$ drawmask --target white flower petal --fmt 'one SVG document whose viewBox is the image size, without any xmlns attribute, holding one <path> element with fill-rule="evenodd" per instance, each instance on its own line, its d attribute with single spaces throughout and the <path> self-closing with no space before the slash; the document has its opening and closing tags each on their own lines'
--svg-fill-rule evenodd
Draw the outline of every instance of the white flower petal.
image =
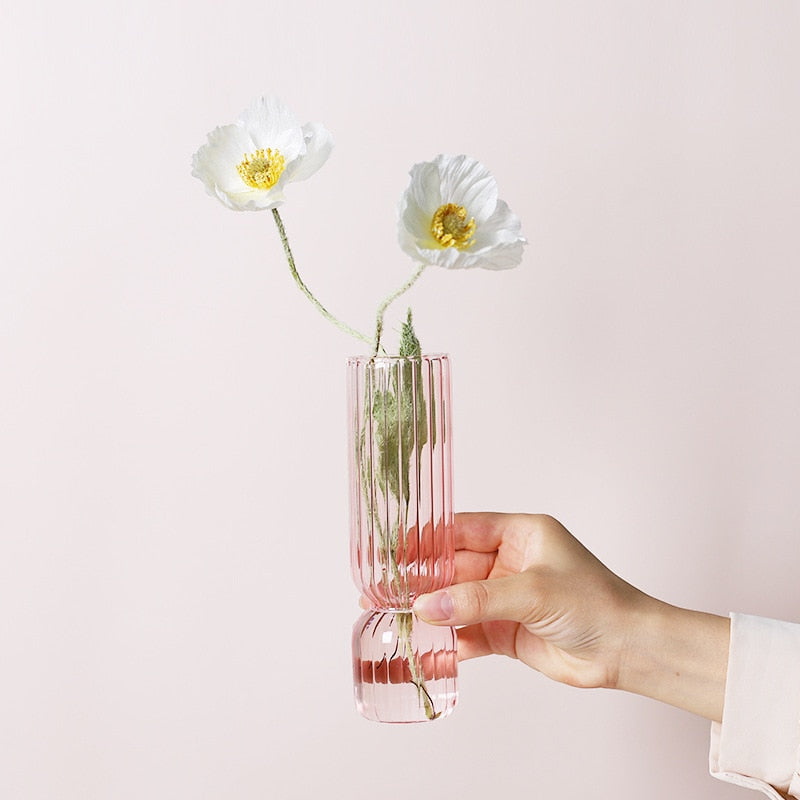
<svg viewBox="0 0 800 800">
<path fill-rule="evenodd" d="M 313 123 L 301 126 L 286 105 L 276 97 L 266 96 L 257 99 L 241 113 L 234 124 L 217 128 L 209 134 L 207 143 L 194 154 L 191 173 L 203 182 L 208 193 L 218 199 L 229 208 L 236 210 L 261 210 L 274 208 L 284 202 L 284 189 L 289 182 L 307 178 L 319 169 L 331 153 L 333 137 L 321 124 Z M 285 161 L 283 171 L 275 184 L 268 188 L 253 188 L 244 181 L 237 168 L 247 156 L 252 156 L 257 150 L 276 150 Z"/>
<path fill-rule="evenodd" d="M 333 149 L 333 138 L 329 131 L 320 123 L 307 123 L 302 129 L 305 145 L 305 155 L 301 158 L 295 159 L 285 170 L 286 181 L 297 181 L 306 179 L 316 172 L 328 159 Z"/>
<path fill-rule="evenodd" d="M 490 269 L 507 269 L 520 264 L 525 241 L 521 234 L 520 220 L 497 195 L 496 181 L 484 166 L 470 157 L 439 155 L 432 161 L 414 165 L 410 173 L 411 180 L 399 203 L 398 239 L 401 249 L 416 261 L 449 269 L 460 269 L 480 267 Z M 433 215 L 441 206 L 449 203 L 464 207 L 469 218 L 475 220 L 475 234 L 471 245 L 462 247 L 456 246 L 442 247 L 432 232 Z"/>
<path fill-rule="evenodd" d="M 433 260 L 429 263 L 448 269 L 462 268 L 465 261 L 466 255 L 464 252 L 460 251 L 453 247 L 447 248 L 439 248 L 435 250 L 425 250 L 421 252 Z"/>
<path fill-rule="evenodd" d="M 524 239 L 519 239 L 513 242 L 497 244 L 481 251 L 462 253 L 466 257 L 453 266 L 453 268 L 479 268 L 495 270 L 509 269 L 517 266 L 522 262 L 523 248 L 526 243 Z"/>
<path fill-rule="evenodd" d="M 210 194 L 215 195 L 217 188 L 227 191 L 238 191 L 245 186 L 236 168 L 244 155 L 254 149 L 253 143 L 244 129 L 237 125 L 228 125 L 214 129 L 209 135 L 207 144 L 200 148 L 193 158 L 193 169 L 192 174 L 202 180 Z"/>
<path fill-rule="evenodd" d="M 498 200 L 495 210 L 491 217 L 477 226 L 473 248 L 481 249 L 498 244 L 509 244 L 518 241 L 525 241 L 521 236 L 521 220 L 509 208 L 504 201 Z"/>
<path fill-rule="evenodd" d="M 248 108 L 240 114 L 237 123 L 243 127 L 252 139 L 256 149 L 278 149 L 288 162 L 305 153 L 302 129 L 299 122 L 294 115 L 278 97 L 268 96 L 255 99 Z"/>
<path fill-rule="evenodd" d="M 481 267 L 486 269 L 499 270 L 514 268 L 520 265 L 522 261 L 524 253 L 524 247 L 528 242 L 521 238 L 512 243 L 500 245 L 494 248 L 485 260 L 482 260 Z"/>
<path fill-rule="evenodd" d="M 285 199 L 282 190 L 277 186 L 269 190 L 251 189 L 247 186 L 242 192 L 230 193 L 218 192 L 218 197 L 225 205 L 234 210 L 241 211 L 254 211 L 271 209 L 280 205 Z"/>
<path fill-rule="evenodd" d="M 436 162 L 425 162 L 413 166 L 410 172 L 411 182 L 409 189 L 411 197 L 418 207 L 427 213 L 432 217 L 438 207 L 442 205 L 441 186 L 441 175 Z"/>
<path fill-rule="evenodd" d="M 421 209 L 414 198 L 409 195 L 404 196 L 405 201 L 400 211 L 401 221 L 400 232 L 407 235 L 408 242 L 414 242 L 414 247 L 418 247 L 436 249 L 440 246 L 433 236 L 431 228 L 433 212 Z"/>
<path fill-rule="evenodd" d="M 418 237 L 404 226 L 400 226 L 398 234 L 398 241 L 401 249 L 414 261 L 430 264 L 435 263 L 426 254 L 430 244 L 423 245 Z"/>
<path fill-rule="evenodd" d="M 466 208 L 470 217 L 474 217 L 477 223 L 488 218 L 494 210 L 498 196 L 496 181 L 488 170 L 480 162 L 462 155 L 457 157 L 439 156 L 439 165 L 441 176 L 441 196 L 444 203 L 453 203 Z"/>
</svg>

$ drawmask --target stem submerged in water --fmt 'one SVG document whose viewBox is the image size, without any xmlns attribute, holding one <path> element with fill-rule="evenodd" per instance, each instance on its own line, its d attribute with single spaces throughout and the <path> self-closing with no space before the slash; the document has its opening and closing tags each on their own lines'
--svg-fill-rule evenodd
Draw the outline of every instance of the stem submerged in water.
<svg viewBox="0 0 800 800">
<path fill-rule="evenodd" d="M 429 721 L 441 716 L 425 684 L 424 670 L 412 639 L 414 620 L 411 604 L 414 590 L 406 573 L 412 569 L 406 561 L 409 537 L 419 524 L 419 520 L 409 523 L 409 507 L 413 493 L 411 483 L 412 474 L 419 480 L 421 451 L 431 437 L 421 374 L 422 357 L 409 312 L 404 328 L 400 356 L 387 364 L 371 359 L 365 364 L 363 415 L 359 421 L 358 442 L 358 458 L 361 487 L 370 529 L 373 533 L 370 537 L 371 558 L 376 560 L 370 580 L 381 583 L 382 592 L 377 605 L 395 608 L 397 640 L 396 656 L 409 666 L 411 684 L 415 685 L 420 705 Z M 417 483 L 416 496 L 420 491 Z"/>
<path fill-rule="evenodd" d="M 417 662 L 412 644 L 413 618 L 413 612 L 401 612 L 397 614 L 398 637 L 403 657 L 408 661 L 412 682 L 417 687 L 418 695 L 424 706 L 426 716 L 428 720 L 435 720 L 440 716 L 440 712 L 436 712 L 430 695 L 425 686 L 424 674 L 422 664 Z"/>
</svg>

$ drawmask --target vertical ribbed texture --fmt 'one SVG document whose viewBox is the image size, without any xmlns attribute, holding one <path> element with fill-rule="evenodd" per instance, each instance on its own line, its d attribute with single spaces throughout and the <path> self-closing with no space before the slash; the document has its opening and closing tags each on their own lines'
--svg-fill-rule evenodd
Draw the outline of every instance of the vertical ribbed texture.
<svg viewBox="0 0 800 800">
<path fill-rule="evenodd" d="M 433 355 L 416 358 L 390 357 L 355 357 L 348 360 L 348 434 L 351 524 L 351 565 L 355 583 L 377 609 L 409 609 L 417 595 L 447 586 L 452 581 L 454 564 L 450 398 L 450 369 L 447 355 Z"/>
<path fill-rule="evenodd" d="M 410 610 L 417 595 L 443 588 L 452 582 L 455 561 L 452 498 L 452 458 L 449 359 L 444 355 L 413 357 L 353 357 L 347 362 L 349 492 L 351 524 L 351 568 L 356 585 L 373 606 L 354 626 L 352 644 L 356 704 L 364 717 L 381 722 L 421 722 L 449 715 L 456 702 L 457 651 L 455 629 L 424 624 Z"/>
<path fill-rule="evenodd" d="M 411 644 L 414 667 L 413 672 L 398 628 L 398 613 L 378 610 L 364 613 L 354 625 L 352 646 L 353 654 L 355 697 L 359 712 L 368 719 L 380 722 L 405 723 L 422 722 L 449 716 L 457 702 L 457 663 L 456 634 L 454 628 L 429 625 L 417 619 L 414 623 Z M 422 688 L 415 682 L 412 674 L 421 677 Z"/>
</svg>

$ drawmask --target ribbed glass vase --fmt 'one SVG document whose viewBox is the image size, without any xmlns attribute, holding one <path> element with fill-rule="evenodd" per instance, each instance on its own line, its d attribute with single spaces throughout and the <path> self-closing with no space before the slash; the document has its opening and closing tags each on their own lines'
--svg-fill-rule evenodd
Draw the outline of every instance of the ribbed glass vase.
<svg viewBox="0 0 800 800">
<path fill-rule="evenodd" d="M 380 722 L 405 723 L 429 721 L 445 717 L 451 713 L 457 701 L 457 669 L 456 634 L 454 628 L 433 626 L 414 617 L 413 612 L 396 612 L 373 610 L 362 615 L 353 628 L 353 662 L 356 705 L 360 713 L 368 719 Z"/>
<path fill-rule="evenodd" d="M 356 705 L 365 718 L 382 722 L 417 722 L 437 719 L 449 714 L 456 702 L 456 631 L 452 628 L 431 626 L 419 620 L 410 610 L 417 595 L 447 587 L 452 581 L 455 561 L 452 498 L 452 469 L 450 364 L 447 355 L 425 355 L 418 357 L 353 357 L 347 361 L 349 426 L 348 430 L 352 573 L 357 586 L 373 608 L 356 623 L 352 638 Z"/>
<path fill-rule="evenodd" d="M 375 608 L 402 610 L 410 608 L 417 595 L 443 588 L 452 582 L 454 563 L 450 373 L 448 355 L 425 355 L 416 358 L 394 357 L 355 357 L 348 359 L 349 469 L 351 534 L 351 565 L 355 583 Z"/>
</svg>

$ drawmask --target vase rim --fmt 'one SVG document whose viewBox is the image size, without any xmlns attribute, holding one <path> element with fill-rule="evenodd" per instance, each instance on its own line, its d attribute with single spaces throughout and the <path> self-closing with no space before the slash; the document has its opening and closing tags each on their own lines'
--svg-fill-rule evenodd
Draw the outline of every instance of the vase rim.
<svg viewBox="0 0 800 800">
<path fill-rule="evenodd" d="M 449 354 L 438 352 L 434 353 L 423 353 L 419 356 L 381 355 L 352 355 L 347 358 L 347 363 L 366 363 L 372 361 L 382 363 L 389 362 L 423 360 L 440 360 L 449 359 Z"/>
</svg>

